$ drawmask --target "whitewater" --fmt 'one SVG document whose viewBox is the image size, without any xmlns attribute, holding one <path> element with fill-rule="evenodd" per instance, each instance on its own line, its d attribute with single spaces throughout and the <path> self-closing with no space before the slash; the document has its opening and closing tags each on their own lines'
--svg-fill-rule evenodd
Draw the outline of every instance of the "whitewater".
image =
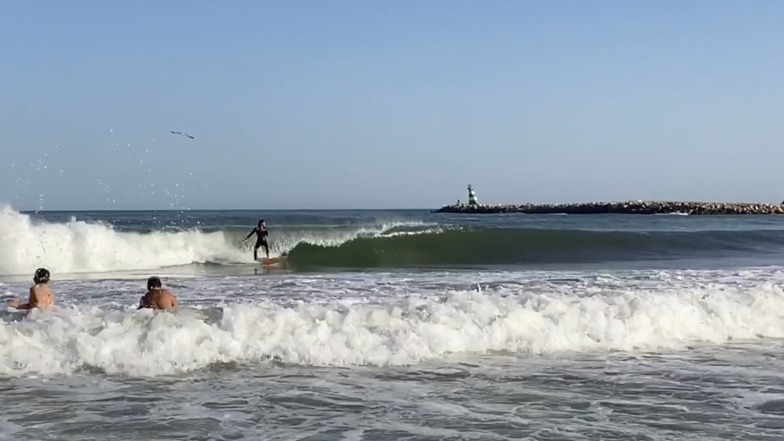
<svg viewBox="0 0 784 441">
<path fill-rule="evenodd" d="M 185 308 L 169 315 L 136 309 L 143 282 L 109 281 L 98 286 L 76 282 L 56 283 L 59 307 L 49 312 L 34 311 L 24 320 L 9 312 L 0 326 L 0 374 L 16 376 L 73 374 L 88 369 L 132 376 L 162 376 L 189 373 L 221 363 L 263 363 L 271 360 L 301 366 L 406 366 L 462 354 L 510 353 L 521 356 L 577 352 L 681 350 L 696 344 L 719 344 L 741 340 L 760 340 L 784 337 L 784 291 L 770 279 L 746 286 L 711 282 L 716 273 L 687 274 L 663 272 L 648 275 L 647 283 L 641 283 L 639 273 L 620 287 L 621 276 L 595 275 L 609 281 L 589 284 L 579 274 L 561 276 L 579 280 L 559 282 L 519 275 L 513 280 L 496 281 L 493 274 L 475 274 L 461 287 L 451 285 L 462 278 L 439 273 L 416 277 L 385 273 L 370 281 L 347 277 L 315 278 L 308 276 L 268 277 L 250 286 L 246 281 L 172 281 Z M 679 287 L 651 290 L 651 282 L 680 279 Z M 784 280 L 779 272 L 766 276 Z M 3 286 L 8 295 L 13 289 Z"/>
<path fill-rule="evenodd" d="M 24 314 L 8 307 L 0 311 L 0 437 L 19 439 L 422 439 L 776 439 L 784 425 L 784 355 L 784 267 L 780 264 L 783 224 L 776 218 L 755 218 L 511 216 L 469 217 L 443 216 L 421 211 L 182 212 L 77 212 L 23 213 L 6 206 L 0 212 L 0 298 L 23 297 L 38 265 L 51 269 L 56 308 Z M 267 219 L 274 255 L 286 253 L 293 263 L 283 268 L 265 268 L 252 261 L 251 243 L 241 242 L 259 218 Z M 136 309 L 149 275 L 159 275 L 180 300 L 180 310 L 164 313 Z M 492 247 L 491 259 L 476 248 Z"/>
</svg>

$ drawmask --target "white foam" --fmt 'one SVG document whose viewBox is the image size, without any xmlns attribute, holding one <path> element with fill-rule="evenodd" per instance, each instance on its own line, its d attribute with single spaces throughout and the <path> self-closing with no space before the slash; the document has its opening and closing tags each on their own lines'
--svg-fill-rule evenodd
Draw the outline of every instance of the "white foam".
<svg viewBox="0 0 784 441">
<path fill-rule="evenodd" d="M 193 371 L 219 362 L 256 362 L 274 357 L 286 363 L 328 366 L 367 365 L 406 365 L 444 357 L 454 353 L 481 353 L 499 351 L 521 354 L 538 354 L 564 351 L 649 350 L 681 349 L 694 344 L 719 344 L 735 339 L 784 338 L 784 293 L 776 286 L 758 285 L 752 288 L 698 288 L 657 292 L 625 291 L 588 295 L 545 293 L 535 295 L 510 292 L 481 293 L 464 291 L 449 293 L 444 299 L 411 297 L 397 302 L 391 299 L 378 304 L 320 304 L 303 302 L 287 307 L 276 304 L 243 303 L 226 306 L 219 322 L 211 323 L 196 312 L 185 310 L 176 314 L 145 311 L 106 311 L 96 307 L 64 308 L 52 313 L 35 313 L 26 320 L 0 322 L 0 375 L 69 374 L 87 365 L 110 373 L 145 376 L 154 376 Z"/>
<path fill-rule="evenodd" d="M 34 223 L 31 218 L 6 206 L 0 208 L 0 275 L 31 274 L 36 267 L 43 266 L 56 273 L 95 272 L 118 270 L 137 270 L 222 260 L 237 261 L 252 261 L 252 257 L 230 244 L 222 232 L 206 233 L 196 230 L 176 232 L 155 232 L 149 233 L 119 232 L 106 225 L 73 220 L 66 223 Z"/>
</svg>

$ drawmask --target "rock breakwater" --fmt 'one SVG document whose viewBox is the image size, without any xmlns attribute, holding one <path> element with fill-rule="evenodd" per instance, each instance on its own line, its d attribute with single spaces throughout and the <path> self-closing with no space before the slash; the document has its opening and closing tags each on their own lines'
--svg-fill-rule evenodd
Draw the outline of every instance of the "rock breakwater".
<svg viewBox="0 0 784 441">
<path fill-rule="evenodd" d="M 667 201 L 627 201 L 623 202 L 599 202 L 556 204 L 488 204 L 472 205 L 462 204 L 445 206 L 433 211 L 439 213 L 463 213 L 467 214 L 494 213 L 553 214 L 676 214 L 699 215 L 777 215 L 784 214 L 784 205 L 780 204 L 717 202 L 689 202 Z"/>
</svg>

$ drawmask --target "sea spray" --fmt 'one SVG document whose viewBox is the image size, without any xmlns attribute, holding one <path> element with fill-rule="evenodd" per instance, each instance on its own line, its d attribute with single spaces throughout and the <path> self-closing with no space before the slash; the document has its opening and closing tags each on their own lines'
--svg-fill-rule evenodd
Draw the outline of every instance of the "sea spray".
<svg viewBox="0 0 784 441">
<path fill-rule="evenodd" d="M 151 233 L 119 232 L 106 225 L 73 220 L 63 223 L 35 222 L 28 216 L 4 207 L 0 211 L 0 275 L 26 274 L 36 267 L 45 266 L 55 273 L 96 272 L 115 270 L 136 270 L 156 268 L 222 259 L 241 261 L 243 256 L 240 250 L 231 246 L 220 232 L 206 234 L 196 230 L 173 232 L 155 232 Z"/>
</svg>

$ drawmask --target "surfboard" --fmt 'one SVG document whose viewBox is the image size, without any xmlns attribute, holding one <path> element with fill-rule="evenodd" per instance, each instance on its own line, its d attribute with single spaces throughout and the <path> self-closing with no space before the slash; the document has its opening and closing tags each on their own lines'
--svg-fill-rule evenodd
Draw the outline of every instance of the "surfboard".
<svg viewBox="0 0 784 441">
<path fill-rule="evenodd" d="M 284 254 L 284 256 L 269 258 L 263 258 L 259 259 L 259 263 L 260 262 L 262 266 L 274 266 L 282 264 L 285 261 L 286 257 Z"/>
</svg>

